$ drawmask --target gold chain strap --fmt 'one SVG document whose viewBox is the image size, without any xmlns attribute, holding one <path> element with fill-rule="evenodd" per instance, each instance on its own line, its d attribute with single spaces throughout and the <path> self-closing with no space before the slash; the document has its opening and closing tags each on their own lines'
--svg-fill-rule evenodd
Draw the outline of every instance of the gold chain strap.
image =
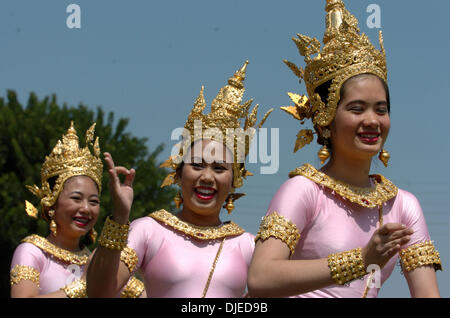
<svg viewBox="0 0 450 318">
<path fill-rule="evenodd" d="M 205 287 L 203 291 L 202 298 L 205 298 L 207 292 L 209 288 L 212 277 L 217 263 L 219 257 L 224 244 L 226 238 L 224 237 L 220 245 L 216 255 L 211 269 Z"/>
<path fill-rule="evenodd" d="M 372 281 L 374 273 L 375 273 L 374 270 L 370 273 L 369 278 L 368 280 L 367 280 L 365 289 L 363 293 L 362 298 L 366 298 L 369 290 L 369 286 Z M 383 226 L 383 206 L 381 203 L 379 206 L 379 228 Z"/>
</svg>

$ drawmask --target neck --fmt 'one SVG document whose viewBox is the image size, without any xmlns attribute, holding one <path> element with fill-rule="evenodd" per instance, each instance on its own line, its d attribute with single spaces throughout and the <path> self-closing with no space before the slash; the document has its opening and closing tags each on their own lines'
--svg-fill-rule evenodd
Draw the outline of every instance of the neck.
<svg viewBox="0 0 450 318">
<path fill-rule="evenodd" d="M 370 181 L 369 176 L 371 165 L 371 159 L 367 160 L 353 160 L 339 156 L 332 156 L 330 161 L 320 170 L 329 176 L 333 178 L 343 182 L 354 186 L 367 188 L 372 186 Z"/>
<path fill-rule="evenodd" d="M 56 236 L 50 233 L 47 237 L 48 241 L 57 246 L 64 249 L 72 252 L 76 252 L 80 251 L 80 247 L 79 246 L 80 242 L 80 238 L 78 237 L 79 238 L 68 237 L 62 234 L 58 233 L 57 234 Z"/>
<path fill-rule="evenodd" d="M 201 226 L 218 226 L 222 224 L 222 223 L 219 217 L 219 213 L 214 213 L 210 215 L 204 215 L 198 214 L 183 206 L 183 207 L 182 211 L 176 216 L 181 220 L 187 222 L 194 225 Z"/>
</svg>

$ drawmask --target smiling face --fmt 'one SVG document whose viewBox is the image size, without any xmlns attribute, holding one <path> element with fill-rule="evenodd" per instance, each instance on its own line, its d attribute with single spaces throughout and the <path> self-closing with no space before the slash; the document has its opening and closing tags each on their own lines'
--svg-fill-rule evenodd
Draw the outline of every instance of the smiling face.
<svg viewBox="0 0 450 318">
<path fill-rule="evenodd" d="M 180 177 L 183 200 L 183 210 L 181 214 L 188 222 L 195 223 L 200 223 L 197 225 L 216 225 L 220 211 L 232 187 L 233 174 L 232 169 L 232 163 L 230 163 L 231 153 L 223 144 L 215 141 L 207 140 L 203 140 L 197 142 L 201 147 L 194 145 L 186 155 L 190 160 L 184 162 Z"/>
<path fill-rule="evenodd" d="M 76 176 L 68 179 L 64 184 L 64 186 L 54 206 L 55 214 L 54 219 L 57 225 L 57 229 L 58 235 L 64 235 L 68 237 L 79 237 L 86 234 L 95 224 L 99 215 L 100 203 L 98 189 L 96 183 L 90 178 L 86 176 Z"/>
<path fill-rule="evenodd" d="M 331 131 L 332 156 L 355 160 L 369 160 L 381 150 L 387 138 L 390 127 L 390 120 L 388 108 L 387 93 L 380 79 L 372 75 L 363 75 L 351 79 L 345 83 L 345 92 L 341 98 L 337 109 L 335 118 L 330 127 Z"/>
</svg>

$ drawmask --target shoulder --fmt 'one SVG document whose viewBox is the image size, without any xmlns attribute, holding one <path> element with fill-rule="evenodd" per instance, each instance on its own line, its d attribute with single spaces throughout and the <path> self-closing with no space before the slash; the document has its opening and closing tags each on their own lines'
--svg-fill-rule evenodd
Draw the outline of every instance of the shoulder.
<svg viewBox="0 0 450 318">
<path fill-rule="evenodd" d="M 424 218 L 422 209 L 419 201 L 415 195 L 407 191 L 402 189 L 398 189 L 398 193 L 395 199 L 393 208 L 399 213 L 401 219 L 404 224 L 412 224 L 416 223 L 420 219 Z"/>
<path fill-rule="evenodd" d="M 402 204 L 411 205 L 419 205 L 419 201 L 415 195 L 405 190 L 399 188 L 398 191 L 397 197 L 400 201 L 401 199 Z"/>
<path fill-rule="evenodd" d="M 39 268 L 42 260 L 44 260 L 46 257 L 44 253 L 40 248 L 35 245 L 31 243 L 26 241 L 22 241 L 22 243 L 18 245 L 14 252 L 11 267 L 13 267 L 16 265 L 26 265 Z M 29 236 L 23 240 L 31 238 Z"/>
</svg>

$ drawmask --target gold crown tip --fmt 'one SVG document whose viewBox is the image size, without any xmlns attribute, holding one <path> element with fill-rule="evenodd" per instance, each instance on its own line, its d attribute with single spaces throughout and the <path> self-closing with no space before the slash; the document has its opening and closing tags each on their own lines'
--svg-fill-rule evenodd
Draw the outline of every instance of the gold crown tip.
<svg viewBox="0 0 450 318">
<path fill-rule="evenodd" d="M 250 63 L 248 62 L 250 61 L 246 60 L 243 65 L 235 74 L 235 78 L 237 78 L 242 81 L 245 80 L 246 73 L 247 67 L 247 65 Z"/>
</svg>

